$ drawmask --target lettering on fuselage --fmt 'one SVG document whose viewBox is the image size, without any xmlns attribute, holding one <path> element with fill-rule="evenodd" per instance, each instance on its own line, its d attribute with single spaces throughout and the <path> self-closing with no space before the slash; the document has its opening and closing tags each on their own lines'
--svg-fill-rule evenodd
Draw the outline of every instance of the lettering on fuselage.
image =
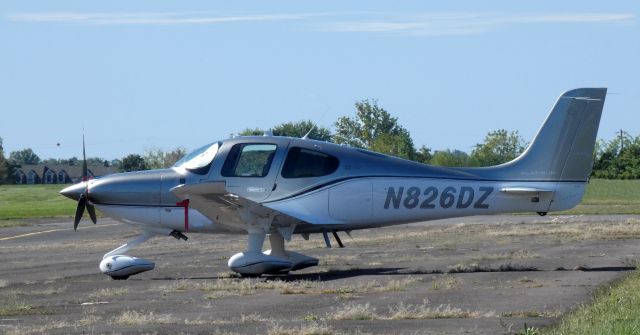
<svg viewBox="0 0 640 335">
<path fill-rule="evenodd" d="M 480 187 L 476 189 L 468 186 L 463 186 L 458 189 L 451 186 L 446 187 L 440 191 L 435 186 L 430 186 L 423 189 L 419 187 L 414 186 L 406 188 L 401 186 L 399 187 L 389 187 L 384 205 L 384 209 L 399 209 L 401 206 L 407 209 L 413 209 L 417 208 L 424 209 L 435 209 L 437 206 L 444 209 L 452 208 L 463 209 L 471 207 L 478 209 L 488 209 L 490 205 L 485 202 L 489 196 L 494 191 L 494 187 Z"/>
</svg>

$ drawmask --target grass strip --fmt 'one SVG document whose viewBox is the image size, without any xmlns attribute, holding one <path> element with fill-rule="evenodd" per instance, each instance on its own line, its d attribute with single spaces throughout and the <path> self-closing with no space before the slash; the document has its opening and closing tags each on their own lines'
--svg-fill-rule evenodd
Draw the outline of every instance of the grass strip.
<svg viewBox="0 0 640 335">
<path fill-rule="evenodd" d="M 640 271 L 634 271 L 633 273 L 609 286 L 602 287 L 596 294 L 593 300 L 590 304 L 581 305 L 579 308 L 563 317 L 560 324 L 541 330 L 540 334 L 559 335 L 579 334 L 584 335 L 621 334 L 640 334 Z"/>
<path fill-rule="evenodd" d="M 5 220 L 2 226 L 9 226 L 10 221 L 19 222 L 15 219 L 39 218 L 60 217 L 71 217 L 75 212 L 76 203 L 73 201 L 60 195 L 59 191 L 69 185 L 0 185 L 0 220 Z"/>
</svg>

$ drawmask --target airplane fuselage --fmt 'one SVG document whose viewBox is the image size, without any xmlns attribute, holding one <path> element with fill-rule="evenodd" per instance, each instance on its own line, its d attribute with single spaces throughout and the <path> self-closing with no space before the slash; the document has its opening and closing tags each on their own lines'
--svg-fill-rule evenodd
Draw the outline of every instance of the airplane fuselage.
<svg viewBox="0 0 640 335">
<path fill-rule="evenodd" d="M 178 167 L 167 169 L 124 173 L 90 181 L 89 186 L 92 201 L 99 210 L 107 215 L 128 223 L 144 225 L 160 231 L 185 230 L 184 208 L 177 205 L 180 201 L 170 190 L 178 185 L 211 181 L 224 181 L 229 192 L 258 202 L 267 207 L 291 215 L 307 223 L 296 228 L 296 233 L 315 233 L 327 230 L 349 230 L 455 217 L 510 212 L 546 212 L 571 208 L 580 201 L 586 184 L 582 181 L 537 181 L 533 178 L 495 180 L 494 172 L 481 168 L 449 168 L 430 166 L 364 150 L 316 141 L 282 137 L 243 137 L 220 142 L 220 146 L 207 171 L 197 173 Z M 248 143 L 255 145 L 272 145 L 275 150 L 269 169 L 264 176 L 223 176 L 222 169 L 233 147 Z M 324 176 L 288 178 L 283 176 L 286 152 L 292 148 L 302 148 L 337 158 L 336 170 Z M 239 223 L 213 220 L 190 207 L 188 232 L 217 233 L 246 233 Z M 528 188 L 551 191 L 527 196 L 503 192 L 504 189 Z"/>
</svg>

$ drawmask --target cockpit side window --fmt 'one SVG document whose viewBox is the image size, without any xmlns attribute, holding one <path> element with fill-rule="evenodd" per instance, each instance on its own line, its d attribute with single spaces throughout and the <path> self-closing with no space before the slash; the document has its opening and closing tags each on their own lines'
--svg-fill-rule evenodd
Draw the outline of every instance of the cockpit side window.
<svg viewBox="0 0 640 335">
<path fill-rule="evenodd" d="M 229 177 L 265 177 L 269 172 L 273 158 L 277 148 L 276 144 L 245 143 L 235 145 L 231 148 L 221 171 L 222 176 Z"/>
<path fill-rule="evenodd" d="M 293 147 L 289 151 L 285 160 L 282 172 L 282 177 L 287 178 L 299 178 L 318 177 L 328 175 L 336 171 L 339 165 L 339 160 L 335 157 L 318 151 L 297 147 Z"/>
</svg>

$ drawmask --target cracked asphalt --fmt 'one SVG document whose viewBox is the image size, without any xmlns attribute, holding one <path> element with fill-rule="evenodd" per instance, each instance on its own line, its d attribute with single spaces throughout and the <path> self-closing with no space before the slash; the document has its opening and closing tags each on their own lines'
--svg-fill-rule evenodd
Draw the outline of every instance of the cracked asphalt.
<svg viewBox="0 0 640 335">
<path fill-rule="evenodd" d="M 104 254 L 136 236 L 136 228 L 104 218 L 95 226 L 84 221 L 75 233 L 70 219 L 39 220 L 26 227 L 0 228 L 0 333 L 119 333 L 290 333 L 294 334 L 322 330 L 328 333 L 395 334 L 511 334 L 521 331 L 525 325 L 539 327 L 555 323 L 565 313 L 590 300 L 595 290 L 632 272 L 640 251 L 640 216 L 629 215 L 545 216 L 500 215 L 451 219 L 352 232 L 353 239 L 341 233 L 345 248 L 326 249 L 321 235 L 315 235 L 307 242 L 297 235 L 286 248 L 319 258 L 321 265 L 283 276 L 264 276 L 258 279 L 240 279 L 226 268 L 227 259 L 245 248 L 246 237 L 241 235 L 208 235 L 190 234 L 187 242 L 158 236 L 128 253 L 134 256 L 149 259 L 156 263 L 156 269 L 120 282 L 98 273 L 98 264 Z"/>
</svg>

